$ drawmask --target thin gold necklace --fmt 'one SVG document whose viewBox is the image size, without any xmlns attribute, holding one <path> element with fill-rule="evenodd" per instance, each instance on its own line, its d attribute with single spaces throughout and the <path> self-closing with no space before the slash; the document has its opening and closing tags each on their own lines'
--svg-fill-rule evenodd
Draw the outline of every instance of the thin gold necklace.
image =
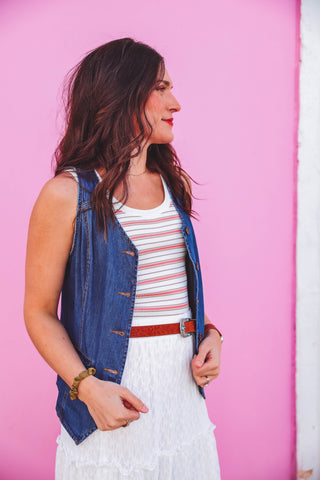
<svg viewBox="0 0 320 480">
<path fill-rule="evenodd" d="M 131 173 L 129 171 L 128 175 L 137 176 L 143 175 L 143 174 L 147 172 L 147 169 L 146 169 L 141 173 L 137 174 Z"/>
</svg>

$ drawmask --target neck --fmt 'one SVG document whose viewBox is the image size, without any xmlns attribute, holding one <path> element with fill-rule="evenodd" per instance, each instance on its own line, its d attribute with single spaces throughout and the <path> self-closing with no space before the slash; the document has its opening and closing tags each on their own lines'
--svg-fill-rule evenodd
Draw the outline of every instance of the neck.
<svg viewBox="0 0 320 480">
<path fill-rule="evenodd" d="M 145 144 L 141 150 L 140 154 L 131 159 L 129 168 L 128 173 L 134 176 L 134 175 L 138 175 L 147 170 L 146 166 L 147 158 L 147 150 L 149 146 L 149 144 Z M 99 174 L 102 178 L 103 174 L 104 176 L 105 168 L 102 167 L 97 169 L 96 169 Z M 131 152 L 134 156 L 135 151 Z"/>
<path fill-rule="evenodd" d="M 130 162 L 129 170 L 129 174 L 134 175 L 138 175 L 146 171 L 147 153 L 147 149 L 149 145 L 144 145 L 139 155 L 132 158 Z M 133 156 L 135 152 L 136 151 L 133 151 Z"/>
</svg>

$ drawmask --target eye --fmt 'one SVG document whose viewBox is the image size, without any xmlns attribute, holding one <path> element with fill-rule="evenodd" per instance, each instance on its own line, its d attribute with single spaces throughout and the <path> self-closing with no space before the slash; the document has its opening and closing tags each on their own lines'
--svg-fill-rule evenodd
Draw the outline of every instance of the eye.
<svg viewBox="0 0 320 480">
<path fill-rule="evenodd" d="M 166 87 L 157 87 L 156 90 L 159 91 L 165 91 L 166 89 Z"/>
</svg>

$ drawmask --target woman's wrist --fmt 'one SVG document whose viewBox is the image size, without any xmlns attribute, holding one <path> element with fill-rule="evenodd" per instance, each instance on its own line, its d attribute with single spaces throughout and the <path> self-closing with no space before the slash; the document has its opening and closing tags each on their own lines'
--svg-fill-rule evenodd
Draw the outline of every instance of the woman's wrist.
<svg viewBox="0 0 320 480">
<path fill-rule="evenodd" d="M 82 401 L 86 403 L 86 400 L 90 394 L 94 385 L 98 379 L 95 376 L 91 375 L 82 380 L 79 385 L 78 388 L 78 398 Z"/>
<path fill-rule="evenodd" d="M 209 335 L 213 336 L 214 335 L 218 335 L 220 338 L 222 344 L 223 341 L 223 336 L 221 332 L 215 327 L 216 326 L 210 323 L 206 323 L 205 325 L 204 334 L 205 332 L 205 337 L 209 336 Z"/>
<path fill-rule="evenodd" d="M 91 367 L 87 369 L 82 371 L 74 378 L 73 383 L 69 392 L 69 393 L 71 400 L 75 400 L 78 399 L 78 388 L 80 384 L 83 380 L 89 376 L 93 375 L 96 373 L 96 369 L 93 367 Z"/>
</svg>

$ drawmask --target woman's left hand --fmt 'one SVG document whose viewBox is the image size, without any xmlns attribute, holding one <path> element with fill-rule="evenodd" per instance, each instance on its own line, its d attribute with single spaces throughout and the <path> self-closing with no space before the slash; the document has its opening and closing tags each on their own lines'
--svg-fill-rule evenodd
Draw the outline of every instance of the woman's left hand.
<svg viewBox="0 0 320 480">
<path fill-rule="evenodd" d="M 212 329 L 207 332 L 205 337 L 200 344 L 199 347 L 198 355 L 194 355 L 191 364 L 193 376 L 197 384 L 203 387 L 208 385 L 208 383 L 219 375 L 220 369 L 221 341 L 220 335 L 216 330 Z"/>
</svg>

